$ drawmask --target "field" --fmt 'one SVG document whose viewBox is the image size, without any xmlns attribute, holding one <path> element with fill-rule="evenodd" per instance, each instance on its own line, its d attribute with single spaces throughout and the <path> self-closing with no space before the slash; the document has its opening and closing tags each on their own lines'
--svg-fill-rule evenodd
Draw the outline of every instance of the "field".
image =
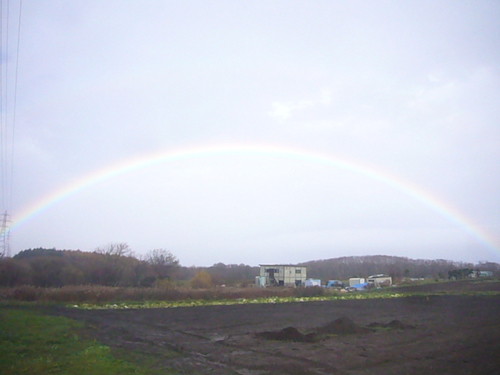
<svg viewBox="0 0 500 375">
<path fill-rule="evenodd" d="M 53 307 L 43 307 L 44 312 L 86 322 L 86 335 L 116 350 L 135 354 L 135 361 L 152 364 L 156 367 L 184 374 L 406 374 L 492 374 L 500 371 L 500 282 L 454 282 L 402 288 L 405 293 L 416 291 L 423 294 L 408 297 L 304 302 L 137 309 L 84 309 Z"/>
</svg>

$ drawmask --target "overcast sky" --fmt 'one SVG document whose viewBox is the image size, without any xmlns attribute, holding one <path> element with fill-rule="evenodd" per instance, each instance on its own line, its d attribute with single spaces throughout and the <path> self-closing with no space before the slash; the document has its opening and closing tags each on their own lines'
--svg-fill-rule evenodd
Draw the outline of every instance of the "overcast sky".
<svg viewBox="0 0 500 375">
<path fill-rule="evenodd" d="M 138 256 L 158 247 L 168 249 L 185 265 L 207 266 L 216 263 L 292 263 L 343 256 L 381 254 L 430 259 L 440 258 L 463 261 L 500 260 L 500 2 L 492 1 L 79 1 L 23 0 L 18 68 L 13 187 L 5 205 L 14 223 L 11 239 L 12 254 L 34 247 L 89 250 L 114 242 L 126 242 Z M 11 37 L 8 54 L 2 56 L 3 67 L 9 64 L 7 81 L 12 95 L 18 7 L 14 3 L 10 8 Z M 80 184 L 138 160 L 154 159 L 154 155 L 167 155 L 164 161 L 121 173 L 79 189 Z M 4 109 L 12 114 L 12 96 Z M 73 192 L 61 200 L 58 192 Z M 56 199 L 47 206 L 47 196 Z"/>
</svg>

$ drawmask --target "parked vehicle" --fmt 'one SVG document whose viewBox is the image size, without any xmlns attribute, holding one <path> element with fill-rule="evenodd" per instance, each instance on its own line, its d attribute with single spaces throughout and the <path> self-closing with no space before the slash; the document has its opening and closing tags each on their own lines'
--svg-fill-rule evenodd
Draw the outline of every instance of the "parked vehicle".
<svg viewBox="0 0 500 375">
<path fill-rule="evenodd" d="M 321 279 L 306 279 L 304 284 L 305 286 L 306 287 L 321 286 Z"/>
<path fill-rule="evenodd" d="M 345 286 L 343 282 L 339 280 L 329 280 L 326 285 L 327 288 L 344 288 L 344 286 Z"/>
</svg>

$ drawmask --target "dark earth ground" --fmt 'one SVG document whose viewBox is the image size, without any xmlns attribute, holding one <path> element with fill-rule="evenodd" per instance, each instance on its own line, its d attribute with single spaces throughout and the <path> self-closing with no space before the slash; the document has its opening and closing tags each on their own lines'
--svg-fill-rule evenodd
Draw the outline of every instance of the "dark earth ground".
<svg viewBox="0 0 500 375">
<path fill-rule="evenodd" d="M 50 313 L 85 321 L 88 327 L 87 334 L 112 348 L 130 350 L 160 367 L 187 374 L 238 374 L 242 375 L 275 374 L 500 374 L 500 296 L 470 296 L 431 296 L 382 299 L 296 303 L 126 310 L 106 310 L 52 309 Z M 500 282 L 473 283 L 467 282 L 449 283 L 416 286 L 414 290 L 431 292 L 436 290 L 500 291 Z M 365 328 L 373 322 L 386 324 L 394 321 L 395 328 L 381 327 L 371 330 Z"/>
</svg>

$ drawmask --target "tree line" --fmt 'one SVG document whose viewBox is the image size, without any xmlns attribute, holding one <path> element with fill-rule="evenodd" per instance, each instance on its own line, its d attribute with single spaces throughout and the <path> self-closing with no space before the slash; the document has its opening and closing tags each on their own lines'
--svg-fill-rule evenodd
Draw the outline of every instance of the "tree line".
<svg viewBox="0 0 500 375">
<path fill-rule="evenodd" d="M 66 285 L 91 285 L 148 287 L 160 280 L 170 279 L 179 265 L 178 259 L 168 251 L 163 249 L 154 249 L 141 259 L 134 257 L 132 251 L 126 243 L 113 243 L 103 247 L 99 247 L 92 252 L 85 252 L 77 250 L 62 250 L 38 248 L 21 251 L 12 258 L 5 258 L 0 260 L 0 286 L 31 285 L 41 287 L 58 287 Z"/>
<path fill-rule="evenodd" d="M 216 285 L 239 286 L 245 286 L 253 282 L 254 278 L 259 273 L 259 268 L 242 264 L 238 265 L 218 263 L 210 267 L 182 267 L 177 259 L 170 251 L 163 249 L 155 249 L 142 256 L 136 257 L 132 251 L 126 243 L 113 243 L 98 248 L 91 252 L 86 252 L 78 250 L 62 250 L 39 248 L 23 250 L 11 258 L 0 258 L 0 286 L 12 286 L 29 285 L 40 287 L 59 287 L 69 285 L 95 285 L 129 287 L 170 287 L 176 283 L 197 288 L 208 288 Z"/>
<path fill-rule="evenodd" d="M 170 287 L 176 285 L 183 285 L 198 288 L 207 288 L 218 285 L 245 287 L 254 283 L 255 276 L 259 275 L 259 267 L 242 264 L 231 264 L 217 263 L 209 267 L 182 267 L 179 261 L 169 250 L 157 249 L 137 258 L 126 243 L 112 243 L 89 252 L 77 250 L 61 250 L 40 248 L 24 250 L 13 257 L 0 259 L 0 286 L 12 286 L 29 285 L 40 287 L 59 287 L 69 285 L 95 285 L 129 287 Z M 491 271 L 495 277 L 500 277 L 500 264 L 491 262 L 481 262 L 477 264 L 444 260 L 425 260 L 400 257 L 376 255 L 378 256 L 354 256 L 306 262 L 301 264 L 307 267 L 307 277 L 325 280 L 337 279 L 345 280 L 351 277 L 365 277 L 375 274 L 386 274 L 395 278 L 430 278 L 445 279 L 456 274 L 461 275 L 462 270 Z"/>
<path fill-rule="evenodd" d="M 468 269 L 486 271 L 491 271 L 496 277 L 500 277 L 500 264 L 491 262 L 480 262 L 476 264 L 439 259 L 435 260 L 419 259 L 412 259 L 404 257 L 376 255 L 374 256 L 352 256 L 306 262 L 301 264 L 307 267 L 307 275 L 311 278 L 317 278 L 325 280 L 336 279 L 344 280 L 353 277 L 365 277 L 376 274 L 384 274 L 392 276 L 394 279 L 405 278 L 432 278 L 443 279 L 448 278 L 450 271 L 462 269 Z"/>
</svg>

